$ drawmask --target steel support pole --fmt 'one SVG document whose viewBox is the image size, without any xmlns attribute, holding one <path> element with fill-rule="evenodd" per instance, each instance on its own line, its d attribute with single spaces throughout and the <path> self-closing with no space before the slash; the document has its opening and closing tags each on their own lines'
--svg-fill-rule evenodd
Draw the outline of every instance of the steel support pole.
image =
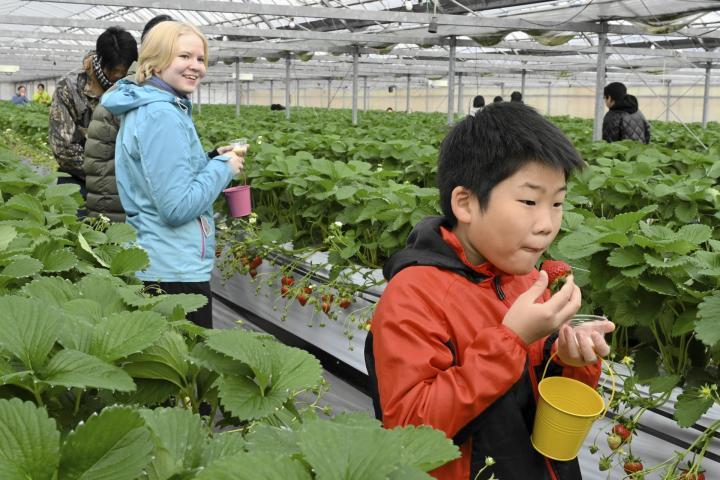
<svg viewBox="0 0 720 480">
<path fill-rule="evenodd" d="M 707 128 L 709 108 L 709 95 L 711 75 L 711 71 L 712 63 L 708 61 L 706 65 L 705 75 L 705 79 L 703 101 L 702 126 L 703 128 Z"/>
<path fill-rule="evenodd" d="M 405 113 L 410 113 L 410 94 L 411 76 L 412 75 L 408 74 L 406 80 L 406 100 Z"/>
<path fill-rule="evenodd" d="M 429 102 L 430 102 L 429 87 L 429 83 L 427 79 L 425 79 L 425 111 L 428 112 L 430 111 Z"/>
<path fill-rule="evenodd" d="M 250 81 L 246 82 L 246 91 L 247 105 L 249 105 L 251 104 L 250 99 L 250 94 L 251 88 Z"/>
<path fill-rule="evenodd" d="M 331 87 L 332 79 L 328 78 L 327 83 L 327 109 L 330 109 L 331 105 L 332 98 L 331 97 Z"/>
<path fill-rule="evenodd" d="M 230 83 L 228 82 L 226 82 L 226 105 L 230 103 L 229 100 L 229 89 Z"/>
<path fill-rule="evenodd" d="M 527 72 L 525 68 L 522 69 L 521 78 L 521 93 L 524 100 L 525 95 L 526 81 L 526 76 Z M 524 61 L 521 63 L 525 64 L 528 62 Z"/>
<path fill-rule="evenodd" d="M 499 82 L 500 90 L 500 95 L 505 101 L 505 84 L 506 83 L 502 82 L 500 84 Z"/>
<path fill-rule="evenodd" d="M 548 82 L 547 91 L 547 110 L 546 115 L 551 115 L 551 100 L 552 96 L 551 87 L 551 82 Z"/>
<path fill-rule="evenodd" d="M 458 92 L 457 113 L 464 113 L 466 110 L 463 104 L 463 92 L 464 94 L 463 87 L 464 87 L 463 82 L 463 75 L 460 71 L 458 74 Z"/>
<path fill-rule="evenodd" d="M 665 121 L 670 121 L 671 105 L 671 80 L 667 79 L 669 80 L 666 80 L 666 104 L 665 117 Z"/>
<path fill-rule="evenodd" d="M 598 46 L 596 74 L 595 106 L 593 132 L 593 140 L 598 141 L 602 139 L 602 125 L 604 114 L 604 102 L 603 91 L 606 81 L 606 54 L 608 41 L 607 40 L 607 33 L 603 31 L 598 36 Z M 600 22 L 604 30 L 607 26 L 606 22 Z"/>
<path fill-rule="evenodd" d="M 367 76 L 363 76 L 363 93 L 364 107 L 364 111 L 368 111 L 369 107 L 369 97 L 368 93 L 369 93 L 367 80 Z"/>
<path fill-rule="evenodd" d="M 272 105 L 274 102 L 274 80 L 270 80 L 270 104 Z"/>
<path fill-rule="evenodd" d="M 286 106 L 285 115 L 286 119 L 290 119 L 291 102 L 290 101 L 290 77 L 291 59 L 289 55 L 286 58 L 285 93 L 285 102 Z"/>
<path fill-rule="evenodd" d="M 240 117 L 240 86 L 239 73 L 240 67 L 239 62 L 239 58 L 236 58 L 235 65 L 235 97 L 236 113 L 236 117 Z"/>
<path fill-rule="evenodd" d="M 200 83 L 196 91 L 197 93 L 197 99 L 196 104 L 197 106 L 198 114 L 202 114 L 201 92 L 202 84 Z"/>
<path fill-rule="evenodd" d="M 359 48 L 356 44 L 353 48 L 353 68 L 352 91 L 352 125 L 357 125 L 357 116 L 358 84 L 358 76 L 359 54 Z"/>
<path fill-rule="evenodd" d="M 296 106 L 300 107 L 300 79 L 298 78 L 296 78 L 295 86 L 296 100 Z"/>
<path fill-rule="evenodd" d="M 448 83 L 448 96 L 447 119 L 447 124 L 452 126 L 454 118 L 454 88 L 456 52 L 456 37 L 451 35 L 450 40 L 449 60 Z"/>
</svg>

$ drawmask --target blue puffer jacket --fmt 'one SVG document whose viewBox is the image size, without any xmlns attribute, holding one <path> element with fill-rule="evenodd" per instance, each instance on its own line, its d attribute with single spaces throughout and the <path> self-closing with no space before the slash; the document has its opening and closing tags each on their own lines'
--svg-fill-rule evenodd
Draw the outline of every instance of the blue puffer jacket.
<svg viewBox="0 0 720 480">
<path fill-rule="evenodd" d="M 137 230 L 139 244 L 149 253 L 150 268 L 136 274 L 142 281 L 184 282 L 203 282 L 209 280 L 213 266 L 215 250 L 215 234 L 212 203 L 233 176 L 226 156 L 217 156 L 211 159 L 204 152 L 191 118 L 192 106 L 190 101 L 154 86 L 120 81 L 114 89 L 103 96 L 102 105 L 113 114 L 121 118 L 121 124 L 116 143 L 116 172 L 119 195 L 127 216 L 125 220 Z"/>
</svg>

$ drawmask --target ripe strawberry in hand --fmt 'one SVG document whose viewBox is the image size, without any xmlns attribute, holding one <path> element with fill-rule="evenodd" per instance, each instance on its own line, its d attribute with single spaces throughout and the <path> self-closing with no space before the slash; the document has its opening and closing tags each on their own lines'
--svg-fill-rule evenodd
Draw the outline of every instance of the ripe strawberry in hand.
<svg viewBox="0 0 720 480">
<path fill-rule="evenodd" d="M 564 284 L 567 278 L 572 272 L 571 268 L 566 262 L 555 260 L 546 260 L 541 265 L 541 269 L 547 273 L 548 277 L 548 288 L 554 292 L 560 289 Z"/>
</svg>

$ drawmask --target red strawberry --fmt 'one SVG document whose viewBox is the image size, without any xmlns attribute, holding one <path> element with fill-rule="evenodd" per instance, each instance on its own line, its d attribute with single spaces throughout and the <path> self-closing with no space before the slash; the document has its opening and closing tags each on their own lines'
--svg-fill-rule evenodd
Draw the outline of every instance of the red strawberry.
<svg viewBox="0 0 720 480">
<path fill-rule="evenodd" d="M 330 304 L 326 302 L 321 303 L 321 307 L 322 311 L 326 314 L 329 314 L 330 310 Z"/>
<path fill-rule="evenodd" d="M 631 435 L 631 431 L 624 425 L 620 423 L 619 423 L 615 425 L 614 426 L 612 430 L 612 431 L 620 437 L 623 442 L 627 440 Z"/>
<path fill-rule="evenodd" d="M 288 287 L 283 285 L 280 290 L 282 296 L 284 297 L 288 295 L 289 291 Z"/>
<path fill-rule="evenodd" d="M 334 295 L 332 294 L 325 294 L 321 296 L 321 298 L 322 302 L 331 303 L 332 303 L 334 299 Z"/>
<path fill-rule="evenodd" d="M 339 306 L 344 309 L 346 309 L 352 304 L 352 300 L 349 298 L 342 297 L 339 302 Z"/>
<path fill-rule="evenodd" d="M 216 246 L 215 254 L 216 258 L 219 258 L 222 254 L 222 248 L 218 246 L 217 248 Z"/>
<path fill-rule="evenodd" d="M 625 460 L 623 467 L 625 472 L 629 475 L 642 471 L 644 468 L 642 463 L 637 459 L 631 456 Z"/>
<path fill-rule="evenodd" d="M 251 268 L 249 271 L 250 276 L 254 279 L 257 275 L 258 273 L 256 269 L 255 268 Z"/>
<path fill-rule="evenodd" d="M 611 450 L 617 450 L 623 442 L 622 438 L 617 434 L 613 433 L 608 435 L 607 440 L 608 445 Z"/>
<path fill-rule="evenodd" d="M 308 295 L 312 294 L 313 290 L 313 287 L 311 286 L 305 286 L 303 289 L 304 293 Z"/>
<path fill-rule="evenodd" d="M 566 279 L 572 272 L 571 268 L 566 262 L 555 260 L 546 260 L 541 264 L 541 269 L 547 273 L 548 277 L 548 286 L 553 291 L 562 287 Z"/>
<path fill-rule="evenodd" d="M 308 300 L 305 294 L 301 293 L 296 297 L 301 306 L 305 306 Z"/>
<path fill-rule="evenodd" d="M 294 283 L 294 278 L 291 276 L 287 276 L 283 275 L 283 276 L 281 279 L 281 284 L 288 287 L 293 285 Z"/>
<path fill-rule="evenodd" d="M 251 269 L 255 269 L 262 264 L 262 257 L 258 256 L 255 256 L 253 260 L 250 263 L 250 267 Z"/>
</svg>

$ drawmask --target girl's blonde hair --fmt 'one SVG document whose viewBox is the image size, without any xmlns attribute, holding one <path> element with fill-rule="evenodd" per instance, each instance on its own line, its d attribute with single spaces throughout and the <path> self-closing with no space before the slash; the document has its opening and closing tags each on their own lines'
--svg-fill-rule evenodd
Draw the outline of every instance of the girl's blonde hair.
<svg viewBox="0 0 720 480">
<path fill-rule="evenodd" d="M 164 70 L 171 64 L 177 52 L 177 44 L 179 36 L 191 34 L 197 35 L 203 41 L 204 55 L 204 65 L 208 67 L 208 42 L 204 35 L 195 27 L 191 25 L 173 21 L 165 21 L 153 27 L 146 36 L 141 46 L 136 75 L 136 81 L 141 84 L 148 78 L 154 75 L 157 70 Z"/>
</svg>

